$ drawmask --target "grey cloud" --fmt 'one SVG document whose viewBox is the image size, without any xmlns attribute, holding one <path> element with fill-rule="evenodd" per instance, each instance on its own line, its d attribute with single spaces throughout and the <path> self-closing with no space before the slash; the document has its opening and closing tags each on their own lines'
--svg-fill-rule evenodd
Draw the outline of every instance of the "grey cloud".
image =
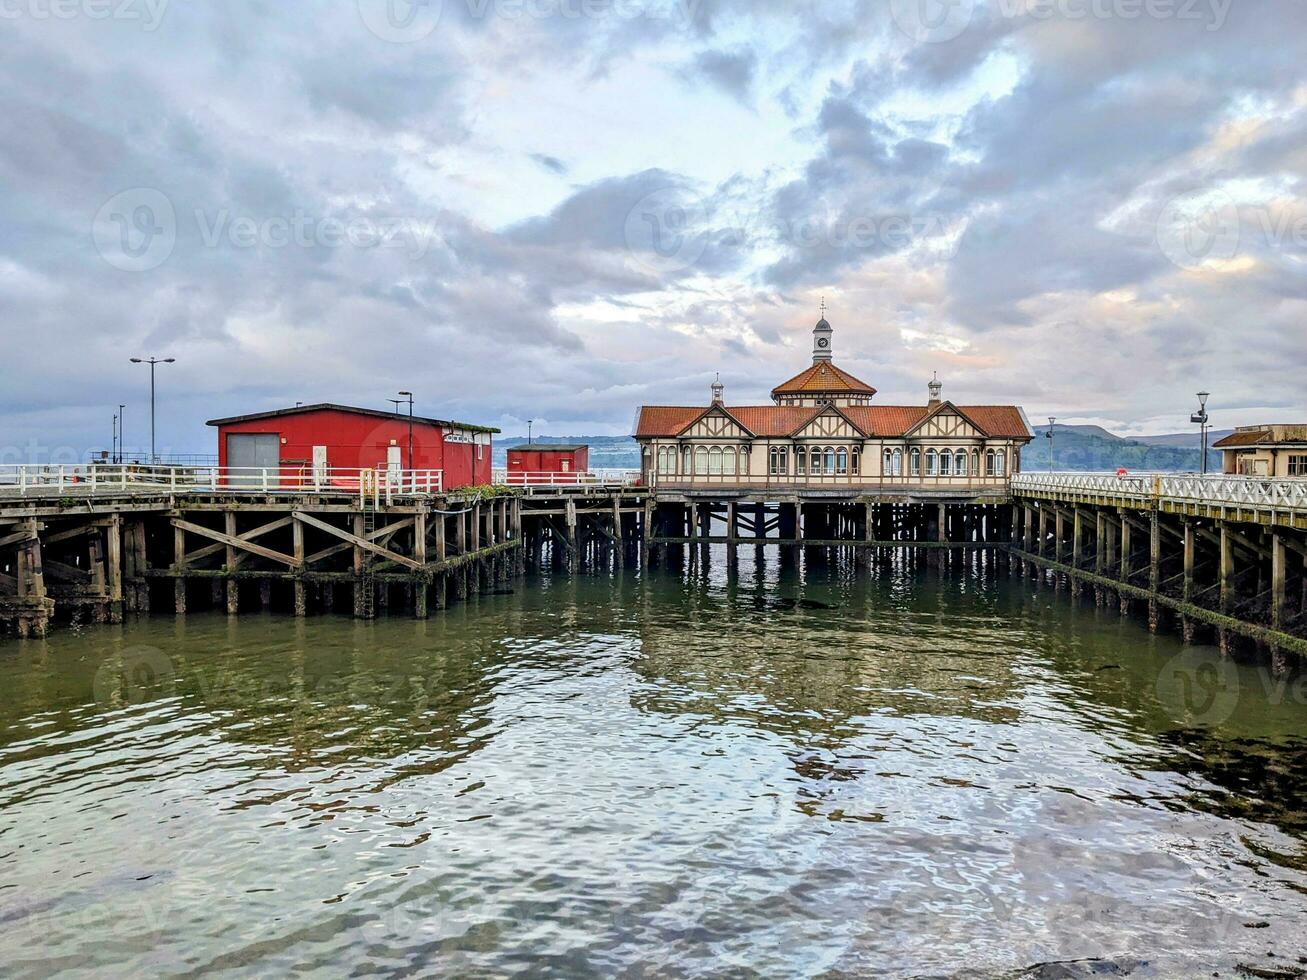
<svg viewBox="0 0 1307 980">
<path fill-rule="evenodd" d="M 695 57 L 692 63 L 692 75 L 701 78 L 718 87 L 742 102 L 746 102 L 750 96 L 758 65 L 756 53 L 750 49 L 744 48 L 730 51 L 712 50 L 702 52 Z"/>
</svg>

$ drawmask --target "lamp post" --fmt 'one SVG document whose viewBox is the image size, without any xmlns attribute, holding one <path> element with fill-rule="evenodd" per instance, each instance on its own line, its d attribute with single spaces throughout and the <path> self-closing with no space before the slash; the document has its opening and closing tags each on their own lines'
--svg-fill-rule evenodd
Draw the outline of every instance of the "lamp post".
<svg viewBox="0 0 1307 980">
<path fill-rule="evenodd" d="M 151 443 L 151 463 L 157 463 L 156 442 L 155 403 L 155 366 L 160 363 L 169 364 L 175 363 L 175 358 L 161 358 L 152 357 L 148 358 L 130 358 L 131 363 L 137 364 L 148 363 L 150 367 Z"/>
<path fill-rule="evenodd" d="M 1201 473 L 1205 476 L 1208 471 L 1208 433 L 1210 425 L 1210 418 L 1206 409 L 1210 393 L 1206 391 L 1202 391 L 1197 394 L 1199 401 L 1199 411 L 1191 416 L 1191 422 L 1200 426 L 1201 449 Z"/>
<path fill-rule="evenodd" d="M 1056 421 L 1056 417 L 1049 417 L 1049 428 L 1045 436 L 1049 441 L 1050 471 L 1055 472 L 1056 470 L 1054 451 L 1054 429 Z"/>
<path fill-rule="evenodd" d="M 117 454 L 116 463 L 121 464 L 125 461 L 124 412 L 125 414 L 125 404 L 119 404 L 117 417 L 118 421 L 117 428 L 118 433 Z"/>
<path fill-rule="evenodd" d="M 528 447 L 532 446 L 533 430 L 533 419 L 528 419 Z"/>
<path fill-rule="evenodd" d="M 119 418 L 117 412 L 113 416 L 113 423 L 111 447 L 111 452 L 109 456 L 109 463 L 117 463 L 118 445 L 118 426 Z"/>
<path fill-rule="evenodd" d="M 413 393 L 409 391 L 399 391 L 398 395 L 407 397 L 408 407 L 408 468 L 411 470 L 415 469 L 413 454 L 414 450 L 413 441 L 414 401 Z"/>
</svg>

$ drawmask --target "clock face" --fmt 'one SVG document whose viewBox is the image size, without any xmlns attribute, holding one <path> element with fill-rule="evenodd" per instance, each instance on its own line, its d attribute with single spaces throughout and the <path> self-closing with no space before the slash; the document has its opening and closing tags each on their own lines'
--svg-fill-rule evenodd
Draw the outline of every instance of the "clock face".
<svg viewBox="0 0 1307 980">
<path fill-rule="evenodd" d="M 820 338 L 818 341 L 818 347 L 824 349 L 828 347 L 830 342 L 827 338 Z"/>
</svg>

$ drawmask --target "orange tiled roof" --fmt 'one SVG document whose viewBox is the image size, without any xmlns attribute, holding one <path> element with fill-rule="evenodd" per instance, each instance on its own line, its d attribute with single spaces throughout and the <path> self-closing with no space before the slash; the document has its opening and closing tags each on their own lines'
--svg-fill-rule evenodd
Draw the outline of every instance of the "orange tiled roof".
<svg viewBox="0 0 1307 980">
<path fill-rule="evenodd" d="M 745 427 L 759 437 L 775 437 L 786 436 L 798 430 L 824 409 L 819 406 L 781 406 L 769 405 L 727 409 Z"/>
<path fill-rule="evenodd" d="M 727 412 L 757 437 L 782 437 L 791 435 L 801 429 L 813 418 L 827 410 L 826 406 L 768 406 L 725 407 Z M 932 411 L 925 406 L 851 406 L 838 408 L 860 429 L 871 437 L 902 437 Z M 705 407 L 645 406 L 640 410 L 635 433 L 636 438 L 676 437 L 707 411 Z M 992 438 L 1031 439 L 1032 435 L 1019 408 L 1012 406 L 954 406 Z"/>
<path fill-rule="evenodd" d="M 851 406 L 842 409 L 854 424 L 868 435 L 875 436 L 900 436 L 922 420 L 930 411 L 924 406 Z"/>
<path fill-rule="evenodd" d="M 819 362 L 773 390 L 773 395 L 786 395 L 832 393 L 848 393 L 868 395 L 874 395 L 876 390 L 837 366 L 831 362 Z"/>
<path fill-rule="evenodd" d="M 956 408 L 991 437 L 1000 438 L 1032 439 L 1033 435 L 1020 408 L 1013 406 L 966 406 L 960 405 Z"/>
<path fill-rule="evenodd" d="M 692 407 L 674 406 L 643 406 L 640 410 L 634 435 L 638 438 L 653 437 L 667 437 L 677 435 L 706 411 L 703 406 Z"/>
</svg>

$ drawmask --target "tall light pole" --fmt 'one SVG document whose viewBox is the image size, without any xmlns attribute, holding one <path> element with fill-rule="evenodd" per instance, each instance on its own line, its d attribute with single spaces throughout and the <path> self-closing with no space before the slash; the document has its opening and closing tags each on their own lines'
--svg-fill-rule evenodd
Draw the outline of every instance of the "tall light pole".
<svg viewBox="0 0 1307 980">
<path fill-rule="evenodd" d="M 1202 391 L 1197 394 L 1199 401 L 1199 411 L 1191 416 L 1191 422 L 1200 426 L 1201 448 L 1201 474 L 1206 475 L 1208 471 L 1208 435 L 1210 419 L 1206 409 L 1210 393 L 1206 391 Z"/>
<path fill-rule="evenodd" d="M 139 364 L 144 363 L 149 364 L 150 368 L 151 388 L 151 463 L 157 463 L 156 443 L 155 410 L 155 368 L 157 364 L 163 363 L 168 364 L 175 363 L 175 358 L 151 358 L 130 358 L 131 363 Z"/>
<path fill-rule="evenodd" d="M 113 423 L 111 447 L 111 452 L 109 456 L 109 463 L 117 463 L 118 441 L 118 416 L 116 412 L 113 416 Z"/>
<path fill-rule="evenodd" d="M 414 405 L 414 397 L 412 391 L 399 391 L 398 395 L 407 397 L 408 407 L 408 467 L 411 471 L 415 469 L 413 454 L 414 450 L 413 439 Z"/>
<path fill-rule="evenodd" d="M 533 430 L 533 426 L 534 420 L 529 418 L 528 423 L 528 447 L 532 446 Z"/>
<path fill-rule="evenodd" d="M 1056 417 L 1049 417 L 1049 428 L 1045 436 L 1049 441 L 1050 471 L 1056 472 L 1054 449 L 1054 429 L 1056 421 Z"/>
<path fill-rule="evenodd" d="M 125 404 L 119 404 L 118 409 L 118 450 L 116 463 L 121 464 L 125 461 L 125 447 L 124 422 Z"/>
</svg>

